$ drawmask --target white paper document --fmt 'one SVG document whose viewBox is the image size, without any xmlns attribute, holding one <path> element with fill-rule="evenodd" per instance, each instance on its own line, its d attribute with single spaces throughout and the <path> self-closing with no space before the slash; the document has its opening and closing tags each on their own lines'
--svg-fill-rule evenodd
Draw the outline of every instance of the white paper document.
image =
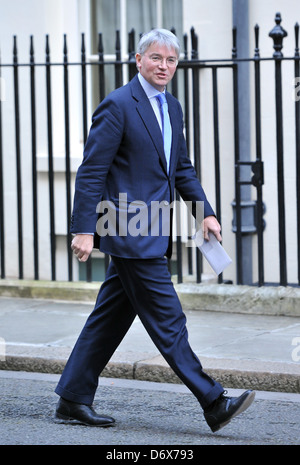
<svg viewBox="0 0 300 465">
<path fill-rule="evenodd" d="M 210 241 L 204 240 L 202 230 L 198 230 L 193 238 L 197 246 L 208 262 L 216 274 L 218 275 L 224 271 L 224 269 L 232 263 L 231 259 L 225 250 L 220 243 L 212 233 L 209 233 Z"/>
</svg>

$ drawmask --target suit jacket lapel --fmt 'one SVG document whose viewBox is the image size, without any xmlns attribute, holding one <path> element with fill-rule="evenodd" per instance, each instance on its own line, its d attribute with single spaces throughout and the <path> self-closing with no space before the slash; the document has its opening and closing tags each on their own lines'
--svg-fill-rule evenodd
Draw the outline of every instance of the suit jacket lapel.
<svg viewBox="0 0 300 465">
<path fill-rule="evenodd" d="M 137 110 L 140 116 L 144 123 L 145 127 L 149 134 L 158 153 L 163 168 L 167 175 L 167 167 L 166 160 L 164 152 L 163 139 L 161 131 L 159 125 L 152 107 L 150 102 L 138 80 L 137 75 L 130 83 L 131 85 L 133 98 L 137 101 Z"/>
</svg>

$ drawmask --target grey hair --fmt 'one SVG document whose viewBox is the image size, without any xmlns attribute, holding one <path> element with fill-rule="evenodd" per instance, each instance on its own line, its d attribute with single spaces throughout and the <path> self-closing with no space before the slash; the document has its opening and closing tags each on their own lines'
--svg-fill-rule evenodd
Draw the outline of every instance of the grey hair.
<svg viewBox="0 0 300 465">
<path fill-rule="evenodd" d="M 138 44 L 137 51 L 142 56 L 152 44 L 155 43 L 165 46 L 169 48 L 174 48 L 176 52 L 178 59 L 180 54 L 180 44 L 178 39 L 173 33 L 168 30 L 164 29 L 154 29 L 149 32 L 144 34 L 143 34 Z"/>
</svg>

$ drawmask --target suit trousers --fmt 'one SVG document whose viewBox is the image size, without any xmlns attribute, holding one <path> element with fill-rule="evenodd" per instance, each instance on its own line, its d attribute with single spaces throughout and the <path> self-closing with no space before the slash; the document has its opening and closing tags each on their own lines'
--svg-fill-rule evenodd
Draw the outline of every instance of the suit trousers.
<svg viewBox="0 0 300 465">
<path fill-rule="evenodd" d="M 71 401 L 91 405 L 98 385 L 98 378 L 130 327 L 137 314 L 154 343 L 169 365 L 183 382 L 197 398 L 203 410 L 224 392 L 223 387 L 204 372 L 201 363 L 189 345 L 186 324 L 186 318 L 171 280 L 166 258 L 142 259 L 126 259 L 112 256 L 107 272 L 106 278 L 100 289 L 93 312 L 89 316 L 69 358 L 55 391 L 60 396 Z"/>
</svg>

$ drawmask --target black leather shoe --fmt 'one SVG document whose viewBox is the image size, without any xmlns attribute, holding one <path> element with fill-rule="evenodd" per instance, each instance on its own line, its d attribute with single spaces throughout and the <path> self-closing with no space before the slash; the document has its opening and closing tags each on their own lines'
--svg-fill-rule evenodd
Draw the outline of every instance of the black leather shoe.
<svg viewBox="0 0 300 465">
<path fill-rule="evenodd" d="M 255 396 L 255 392 L 250 390 L 246 390 L 240 397 L 227 397 L 223 394 L 217 399 L 213 403 L 209 408 L 204 411 L 204 416 L 209 426 L 214 433 L 230 422 L 232 418 L 238 415 L 247 409 L 251 405 L 253 401 Z"/>
<path fill-rule="evenodd" d="M 106 416 L 98 415 L 91 406 L 86 405 L 72 402 L 66 400 L 61 397 L 57 405 L 55 416 L 55 422 L 59 423 L 76 424 L 101 427 L 108 426 L 112 426 L 116 421 L 111 417 Z"/>
</svg>

